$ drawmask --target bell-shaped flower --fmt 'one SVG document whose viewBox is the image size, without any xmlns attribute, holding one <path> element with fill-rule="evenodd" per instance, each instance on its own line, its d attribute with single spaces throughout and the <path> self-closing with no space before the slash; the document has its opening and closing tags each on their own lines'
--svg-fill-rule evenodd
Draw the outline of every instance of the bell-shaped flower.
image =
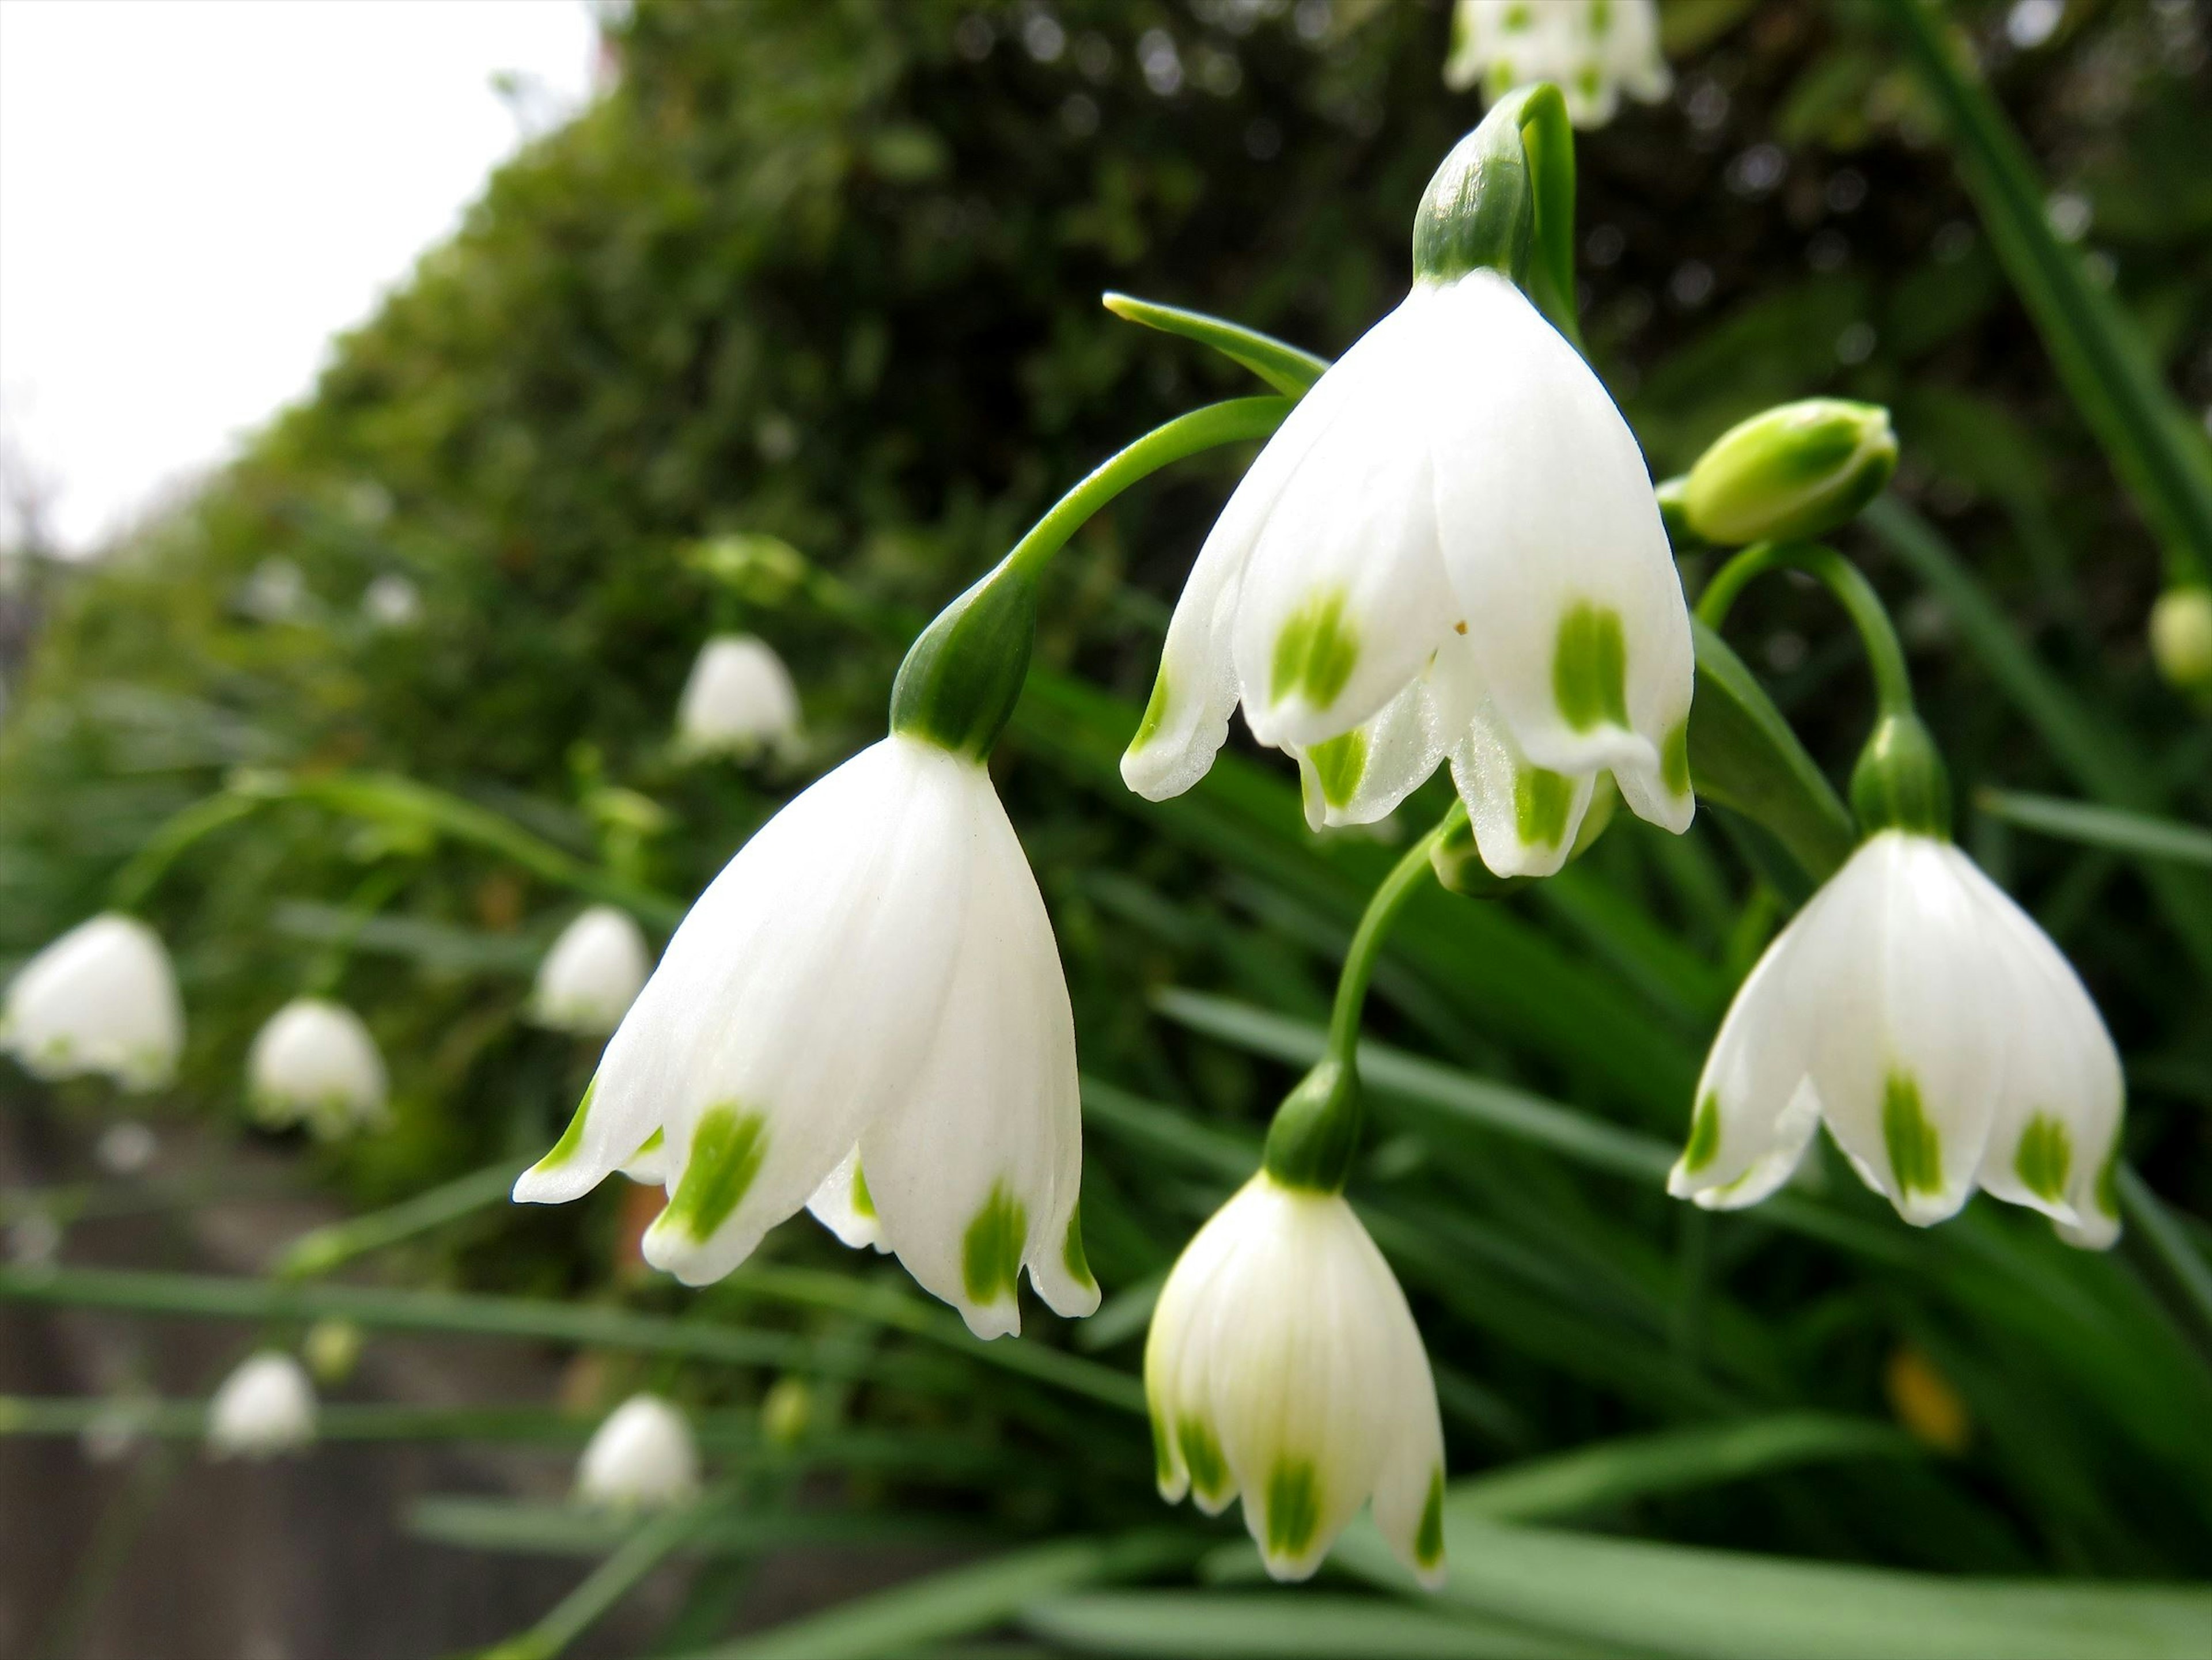
<svg viewBox="0 0 2212 1660">
<path fill-rule="evenodd" d="M 689 1421 L 678 1408 L 659 1395 L 641 1392 L 622 1403 L 602 1422 L 589 1441 L 579 1463 L 576 1493 L 580 1502 L 624 1511 L 673 1506 L 696 1498 L 701 1485 L 699 1455 Z"/>
<path fill-rule="evenodd" d="M 1925 1226 L 1954 1214 L 1976 1189 L 2047 1213 L 2071 1243 L 2103 1249 L 2119 1233 L 2112 1183 L 2124 1103 L 2122 1068 L 2106 1028 L 2077 976 L 2044 931 L 1956 848 L 1937 836 L 1892 828 L 1870 836 L 1776 938 L 1736 994 L 1700 1078 L 1687 1145 L 1668 1178 L 1669 1191 L 1711 1209 L 1753 1205 L 1789 1179 L 1820 1122 L 1869 1185 L 1885 1194 L 1907 1221 Z"/>
<path fill-rule="evenodd" d="M 420 588 L 410 578 L 393 571 L 375 576 L 363 590 L 361 603 L 362 613 L 374 626 L 397 630 L 409 627 L 419 620 L 423 608 Z"/>
<path fill-rule="evenodd" d="M 0 1014 L 0 1044 L 40 1078 L 60 1079 L 90 1073 L 107 1074 L 129 1090 L 158 1089 L 172 1079 L 184 1038 L 184 1015 L 170 959 L 158 936 L 143 922 L 118 913 L 106 913 L 83 922 L 36 954 L 11 981 Z"/>
<path fill-rule="evenodd" d="M 719 1279 L 747 1258 L 767 1229 L 809 1204 L 849 1241 L 888 1247 L 927 1289 L 957 1306 L 978 1335 L 1017 1331 L 1019 1273 L 1061 1314 L 1089 1314 L 1100 1295 L 1084 1259 L 1077 1212 L 1081 1137 L 1072 1016 L 1049 921 L 1017 837 L 981 761 L 902 732 L 860 753 L 798 796 L 746 844 L 696 903 L 607 1049 L 591 1089 L 558 1144 L 515 1185 L 518 1201 L 573 1200 L 642 1153 L 664 1160 L 672 1198 L 642 1240 L 647 1261 L 694 1285 Z"/>
<path fill-rule="evenodd" d="M 317 1404 L 313 1387 L 302 1366 L 288 1353 L 267 1350 L 252 1356 L 237 1367 L 220 1387 L 210 1403 L 206 1434 L 208 1449 L 216 1456 L 262 1458 L 302 1449 L 313 1442 L 316 1431 Z"/>
<path fill-rule="evenodd" d="M 723 756 L 749 758 L 768 752 L 788 756 L 798 749 L 800 738 L 800 711 L 796 690 L 783 661 L 766 642 L 748 635 L 721 635 L 708 641 L 696 660 L 680 699 L 677 720 L 677 748 L 692 757 Z"/>
<path fill-rule="evenodd" d="M 1128 787 L 1154 800 L 1181 794 L 1207 770 L 1238 702 L 1255 737 L 1297 757 L 1315 827 L 1377 820 L 1447 760 L 1469 809 L 1484 860 L 1499 875 L 1548 875 L 1567 858 L 1600 773 L 1610 770 L 1636 813 L 1679 832 L 1692 817 L 1686 738 L 1694 667 L 1686 608 L 1646 467 L 1628 426 L 1588 365 L 1510 280 L 1480 266 L 1454 277 L 1420 277 L 1409 296 L 1321 377 L 1264 448 L 1206 538 L 1173 616 L 1150 704 L 1121 767 Z"/>
<path fill-rule="evenodd" d="M 580 1036 L 605 1036 L 614 1032 L 644 985 L 652 966 L 650 952 L 641 928 L 626 911 L 602 903 L 585 909 L 562 931 L 539 968 L 531 1002 L 531 1016 L 538 1025 Z"/>
<path fill-rule="evenodd" d="M 1455 90 L 1480 84 L 1492 100 L 1518 87 L 1547 81 L 1560 86 L 1571 121 L 1581 127 L 1600 127 L 1613 119 L 1622 92 L 1646 103 L 1664 100 L 1674 82 L 1660 46 L 1656 0 L 1457 0 L 1443 79 Z"/>
<path fill-rule="evenodd" d="M 386 1114 L 387 1082 L 385 1067 L 374 1040 L 359 1017 L 347 1006 L 321 998 L 301 997 L 284 1006 L 259 1030 L 248 1056 L 248 1094 L 257 1121 L 274 1128 L 304 1123 L 317 1138 L 327 1140 L 382 1124 Z"/>
<path fill-rule="evenodd" d="M 1179 1258 L 1158 1299 L 1143 1369 L 1162 1496 L 1173 1503 L 1188 1493 L 1206 1514 L 1218 1514 L 1242 1493 L 1245 1523 L 1275 1578 L 1300 1580 L 1312 1573 L 1342 1528 L 1371 1497 L 1376 1523 L 1395 1554 L 1431 1589 L 1443 1581 L 1443 1448 L 1434 1386 L 1423 1341 L 1394 1274 L 1342 1195 L 1297 1189 L 1260 1173 L 1206 1224 Z"/>
</svg>

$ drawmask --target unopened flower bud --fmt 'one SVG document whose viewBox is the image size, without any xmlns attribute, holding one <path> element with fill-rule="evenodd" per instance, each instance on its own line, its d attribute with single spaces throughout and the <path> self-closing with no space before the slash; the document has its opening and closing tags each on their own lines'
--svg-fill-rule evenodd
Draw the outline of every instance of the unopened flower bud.
<svg viewBox="0 0 2212 1660">
<path fill-rule="evenodd" d="M 359 1361 L 364 1341 L 362 1328 L 352 1320 L 327 1318 L 315 1322 L 307 1331 L 301 1347 L 307 1365 L 316 1380 L 329 1387 L 343 1382 L 350 1376 Z"/>
<path fill-rule="evenodd" d="M 639 1393 L 615 1409 L 594 1433 L 580 1462 L 577 1492 L 582 1503 L 618 1511 L 658 1508 L 690 1501 L 700 1488 L 698 1451 L 688 1420 L 677 1407 L 658 1395 Z"/>
<path fill-rule="evenodd" d="M 207 1432 L 208 1448 L 217 1456 L 261 1458 L 302 1449 L 315 1438 L 316 1404 L 313 1389 L 304 1371 L 290 1355 L 269 1350 L 247 1359 L 227 1378 L 210 1403 Z"/>
<path fill-rule="evenodd" d="M 762 1432 L 769 1444 L 784 1448 L 796 1444 L 805 1435 L 812 1418 L 812 1395 L 805 1382 L 797 1377 L 784 1377 L 773 1384 L 763 1400 L 760 1414 Z"/>
<path fill-rule="evenodd" d="M 2212 693 L 2212 587 L 2192 584 L 2171 587 L 2158 599 L 2150 615 L 2149 636 L 2153 659 L 2162 678 L 2175 689 L 2189 692 Z"/>
<path fill-rule="evenodd" d="M 1710 446 L 1690 471 L 1683 497 L 1688 526 L 1699 538 L 1723 545 L 1816 538 L 1849 521 L 1882 490 L 1895 468 L 1898 447 L 1886 408 L 1840 399 L 1816 398 L 1777 406 L 1736 425 Z"/>
</svg>

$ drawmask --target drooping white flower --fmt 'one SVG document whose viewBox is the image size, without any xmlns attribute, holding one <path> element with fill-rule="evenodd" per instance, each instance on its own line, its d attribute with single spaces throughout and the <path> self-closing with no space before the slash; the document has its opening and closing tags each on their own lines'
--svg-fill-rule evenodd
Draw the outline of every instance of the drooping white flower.
<svg viewBox="0 0 2212 1660">
<path fill-rule="evenodd" d="M 643 986 L 652 968 L 650 952 L 641 927 L 627 912 L 602 903 L 585 909 L 562 931 L 539 968 L 531 1003 L 532 1018 L 541 1025 L 583 1036 L 606 1035 L 615 1031 Z"/>
<path fill-rule="evenodd" d="M 680 1409 L 659 1395 L 642 1392 L 628 1399 L 609 1414 L 592 1435 L 580 1461 L 576 1492 L 582 1503 L 624 1511 L 661 1508 L 683 1503 L 696 1496 L 701 1486 L 699 1456 L 690 1425 Z"/>
<path fill-rule="evenodd" d="M 1615 115 L 1623 91 L 1647 104 L 1665 99 L 1674 82 L 1661 48 L 1655 0 L 1458 0 L 1444 76 L 1447 85 L 1460 91 L 1481 82 L 1486 97 L 1493 100 L 1518 87 L 1548 81 L 1559 85 L 1573 125 L 1585 128 L 1604 125 Z"/>
<path fill-rule="evenodd" d="M 680 699 L 677 721 L 677 746 L 690 756 L 731 755 L 744 759 L 764 752 L 788 754 L 797 747 L 800 735 L 800 710 L 796 691 L 784 662 L 766 642 L 747 635 L 720 635 L 708 641 L 696 660 Z"/>
<path fill-rule="evenodd" d="M 757 833 L 696 903 L 609 1046 L 591 1088 L 561 1141 L 515 1185 L 518 1201 L 573 1200 L 656 1141 L 672 1196 L 642 1242 L 647 1261 L 693 1285 L 717 1280 L 745 1259 L 767 1229 L 808 1204 L 852 1243 L 879 1243 L 986 1337 L 1019 1329 L 1016 1284 L 1024 1265 L 1039 1295 L 1061 1314 L 1089 1314 L 1100 1295 L 1083 1257 L 1078 1216 L 1081 1132 L 1071 1011 L 1048 919 L 1016 835 L 981 763 L 913 736 L 893 734 L 817 781 Z"/>
<path fill-rule="evenodd" d="M 248 1092 L 257 1120 L 273 1128 L 303 1122 L 318 1138 L 331 1139 L 382 1123 L 386 1115 L 387 1081 L 385 1067 L 373 1037 L 357 1015 L 347 1006 L 320 998 L 301 996 L 281 1008 L 258 1033 L 248 1058 Z"/>
<path fill-rule="evenodd" d="M 1483 860 L 1499 875 L 1548 875 L 1565 860 L 1600 773 L 1610 769 L 1635 812 L 1678 832 L 1692 817 L 1686 742 L 1694 666 L 1686 609 L 1648 474 L 1633 435 L 1588 365 L 1508 278 L 1482 267 L 1450 280 L 1425 279 L 1317 381 L 1262 451 L 1208 536 L 1175 611 L 1150 704 L 1121 767 L 1128 787 L 1154 800 L 1182 793 L 1208 769 L 1239 702 L 1255 736 L 1297 757 L 1315 827 L 1378 820 L 1447 759 L 1470 812 Z"/>
<path fill-rule="evenodd" d="M 210 1403 L 206 1433 L 208 1448 L 215 1456 L 261 1458 L 302 1449 L 315 1437 L 317 1406 L 313 1389 L 301 1365 L 289 1354 L 268 1350 L 250 1357 L 228 1376 Z"/>
<path fill-rule="evenodd" d="M 363 590 L 361 604 L 363 615 L 377 627 L 396 629 L 409 627 L 419 619 L 422 605 L 420 589 L 409 577 L 394 572 L 383 573 L 371 581 Z"/>
<path fill-rule="evenodd" d="M 1246 1524 L 1275 1578 L 1304 1579 L 1316 1570 L 1337 1534 L 1371 1496 L 1376 1523 L 1394 1551 L 1431 1589 L 1443 1583 L 1443 1446 L 1433 1383 L 1423 1341 L 1394 1274 L 1342 1195 L 1294 1189 L 1263 1172 L 1251 1179 L 1195 1236 L 1171 1271 L 1154 1311 L 1143 1369 L 1163 1497 L 1174 1503 L 1188 1492 L 1206 1514 L 1218 1514 L 1242 1493 Z"/>
<path fill-rule="evenodd" d="M 2079 978 L 2043 930 L 1955 847 L 1936 836 L 1892 828 L 1869 837 L 1772 943 L 1736 994 L 1700 1078 L 1688 1145 L 1669 1176 L 1669 1191 L 1711 1209 L 1753 1205 L 1788 1179 L 1821 1122 L 1863 1178 L 1913 1224 L 1927 1225 L 1954 1214 L 1976 1188 L 2048 1214 L 2070 1242 L 2101 1250 L 2118 1237 L 2112 1178 L 2124 1105 L 2123 1073 L 2112 1039 Z"/>
<path fill-rule="evenodd" d="M 33 957 L 10 983 L 0 1019 L 0 1042 L 26 1068 L 43 1078 L 58 1079 L 93 1073 L 110 1075 L 127 1089 L 144 1091 L 163 1087 L 173 1077 L 184 1038 L 183 1012 L 170 960 L 158 936 L 143 923 L 117 913 L 106 913 L 81 924 Z"/>
</svg>

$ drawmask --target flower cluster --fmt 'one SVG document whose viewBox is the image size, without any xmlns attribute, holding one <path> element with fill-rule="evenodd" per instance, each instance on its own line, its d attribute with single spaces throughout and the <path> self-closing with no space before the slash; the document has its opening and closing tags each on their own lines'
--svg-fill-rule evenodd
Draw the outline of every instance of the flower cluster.
<svg viewBox="0 0 2212 1660">
<path fill-rule="evenodd" d="M 1623 92 L 1646 104 L 1665 99 L 1674 82 L 1660 46 L 1656 0 L 1457 0 L 1443 79 L 1456 90 L 1480 85 L 1492 99 L 1532 82 L 1553 82 L 1562 88 L 1571 119 L 1577 127 L 1600 127 L 1613 119 Z"/>
</svg>

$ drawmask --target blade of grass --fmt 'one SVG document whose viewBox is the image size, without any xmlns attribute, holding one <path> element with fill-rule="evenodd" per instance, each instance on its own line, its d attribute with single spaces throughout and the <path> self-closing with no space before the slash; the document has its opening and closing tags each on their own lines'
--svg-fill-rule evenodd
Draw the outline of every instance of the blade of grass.
<svg viewBox="0 0 2212 1660">
<path fill-rule="evenodd" d="M 2136 812 L 2028 794 L 1984 788 L 1973 797 L 1976 809 L 1996 818 L 2062 839 L 2152 860 L 2167 860 L 2212 868 L 2212 830 Z"/>
<path fill-rule="evenodd" d="M 1164 1660 L 1613 1660 L 1640 1651 L 1594 1645 L 1497 1621 L 1446 1616 L 1423 1606 L 1334 1592 L 1176 1590 L 1079 1594 L 1043 1602 L 1024 1614 L 1023 1626 L 1060 1648 L 1089 1653 L 1161 1657 Z"/>
</svg>

